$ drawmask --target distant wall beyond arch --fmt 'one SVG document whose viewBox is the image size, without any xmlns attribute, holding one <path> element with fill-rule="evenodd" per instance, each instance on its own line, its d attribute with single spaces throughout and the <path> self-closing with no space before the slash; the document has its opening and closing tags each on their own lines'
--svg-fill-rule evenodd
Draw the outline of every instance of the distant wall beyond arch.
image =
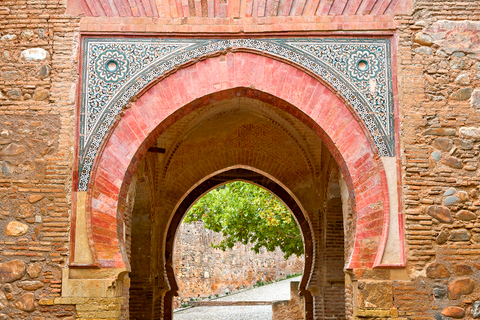
<svg viewBox="0 0 480 320">
<path fill-rule="evenodd" d="M 264 283 L 281 280 L 290 275 L 303 273 L 304 255 L 298 257 L 294 254 L 285 261 L 283 252 L 277 247 L 276 251 L 270 252 L 263 249 L 258 253 L 250 249 L 254 246 L 238 243 L 232 248 L 224 251 L 210 247 L 212 242 L 217 243 L 222 238 L 222 234 L 206 228 L 202 221 L 191 223 L 181 222 L 175 240 L 173 258 L 173 267 L 179 287 L 179 296 L 174 299 L 174 309 L 180 307 L 184 303 L 188 303 L 191 298 L 205 298 L 219 294 L 232 293 L 244 288 L 253 286 L 260 281 Z M 343 264 L 341 270 L 343 271 Z"/>
</svg>

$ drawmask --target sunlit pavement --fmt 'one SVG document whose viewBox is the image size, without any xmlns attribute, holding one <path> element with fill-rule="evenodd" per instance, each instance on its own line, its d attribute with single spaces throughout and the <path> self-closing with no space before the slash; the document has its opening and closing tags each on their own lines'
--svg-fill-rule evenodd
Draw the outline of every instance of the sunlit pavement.
<svg viewBox="0 0 480 320">
<path fill-rule="evenodd" d="M 207 306 L 195 307 L 174 313 L 174 320 L 272 320 L 272 309 L 271 305 L 255 305 L 247 306 Z M 290 281 L 300 281 L 302 277 L 296 277 L 260 287 L 248 290 L 217 299 L 214 301 L 265 301 L 290 300 Z"/>
<path fill-rule="evenodd" d="M 174 314 L 174 320 L 272 320 L 272 309 L 271 305 L 262 305 L 260 306 L 228 306 L 196 307 L 179 312 Z"/>
</svg>

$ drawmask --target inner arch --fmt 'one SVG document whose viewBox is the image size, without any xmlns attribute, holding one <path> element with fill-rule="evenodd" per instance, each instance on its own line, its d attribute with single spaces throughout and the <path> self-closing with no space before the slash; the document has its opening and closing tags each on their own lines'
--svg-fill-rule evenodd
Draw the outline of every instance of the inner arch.
<svg viewBox="0 0 480 320">
<path fill-rule="evenodd" d="M 305 247 L 305 268 L 300 290 L 304 294 L 307 319 L 312 319 L 314 314 L 325 314 L 326 310 L 323 292 L 327 284 L 324 264 L 328 255 L 326 248 L 327 229 L 329 218 L 336 217 L 333 221 L 343 221 L 342 205 L 329 206 L 330 200 L 341 201 L 339 192 L 332 194 L 330 185 L 341 179 L 338 163 L 320 137 L 296 117 L 270 103 L 248 96 L 230 94 L 212 103 L 206 104 L 186 113 L 159 135 L 149 147 L 165 149 L 165 153 L 148 152 L 135 173 L 129 192 L 135 200 L 132 212 L 124 210 L 124 221 L 132 221 L 131 234 L 130 262 L 132 267 L 130 296 L 131 312 L 142 312 L 142 316 L 137 313 L 134 318 L 138 319 L 149 318 L 144 314 L 153 314 L 153 318 L 169 319 L 171 315 L 171 302 L 178 289 L 173 272 L 172 257 L 175 233 L 189 207 L 205 193 L 219 185 L 233 180 L 243 180 L 264 187 L 279 197 L 292 211 L 302 231 Z M 344 234 L 343 226 L 335 228 L 341 231 L 341 238 L 334 241 L 341 244 L 346 243 L 345 254 L 336 267 L 341 275 L 355 244 L 355 224 L 351 223 Z M 348 212 L 347 220 L 355 222 L 356 218 L 351 198 L 346 200 Z M 143 301 L 151 301 L 150 309 L 142 305 Z M 335 290 L 342 290 L 337 277 Z M 323 235 L 317 232 L 324 229 Z"/>
<path fill-rule="evenodd" d="M 166 269 L 169 283 L 171 290 L 167 292 L 165 299 L 165 319 L 171 319 L 171 314 L 172 298 L 178 293 L 178 287 L 174 272 L 173 263 L 173 257 L 175 237 L 177 231 L 185 215 L 193 204 L 204 195 L 213 189 L 226 183 L 239 180 L 248 182 L 263 187 L 278 197 L 291 211 L 301 231 L 304 244 L 305 256 L 305 262 L 302 280 L 299 288 L 306 301 L 306 315 L 308 320 L 313 314 L 312 295 L 305 289 L 310 277 L 313 264 L 313 248 L 314 240 L 312 237 L 311 227 L 305 218 L 304 211 L 294 198 L 283 187 L 267 176 L 252 170 L 244 168 L 236 168 L 221 172 L 207 179 L 193 189 L 183 200 L 176 210 L 168 230 L 166 244 L 165 253 Z"/>
</svg>

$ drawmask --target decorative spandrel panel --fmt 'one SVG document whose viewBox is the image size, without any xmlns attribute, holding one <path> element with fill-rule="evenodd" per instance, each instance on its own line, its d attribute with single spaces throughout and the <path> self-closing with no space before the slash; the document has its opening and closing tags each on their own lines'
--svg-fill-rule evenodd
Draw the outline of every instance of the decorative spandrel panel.
<svg viewBox="0 0 480 320">
<path fill-rule="evenodd" d="M 130 100 L 151 82 L 177 67 L 191 60 L 217 52 L 233 49 L 246 49 L 285 59 L 310 71 L 318 76 L 342 96 L 364 122 L 372 137 L 381 156 L 394 156 L 395 147 L 391 55 L 389 39 L 349 38 L 292 38 L 270 39 L 190 39 L 128 38 L 84 38 L 83 48 L 79 153 L 79 191 L 87 190 L 91 169 L 100 146 L 115 118 Z"/>
</svg>

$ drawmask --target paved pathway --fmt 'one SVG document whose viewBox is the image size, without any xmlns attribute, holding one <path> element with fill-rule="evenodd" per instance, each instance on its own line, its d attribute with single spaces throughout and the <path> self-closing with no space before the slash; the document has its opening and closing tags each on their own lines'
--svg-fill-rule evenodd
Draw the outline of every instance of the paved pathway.
<svg viewBox="0 0 480 320">
<path fill-rule="evenodd" d="M 228 306 L 206 307 L 195 307 L 175 313 L 173 319 L 176 320 L 272 320 L 272 305 L 263 305 L 261 306 Z"/>
<path fill-rule="evenodd" d="M 272 309 L 271 305 L 258 305 L 256 306 L 221 306 L 195 307 L 174 313 L 174 320 L 272 320 Z M 213 301 L 265 301 L 286 300 L 290 300 L 290 281 L 301 281 L 301 276 L 289 279 L 251 289 L 235 294 L 229 295 Z"/>
</svg>

